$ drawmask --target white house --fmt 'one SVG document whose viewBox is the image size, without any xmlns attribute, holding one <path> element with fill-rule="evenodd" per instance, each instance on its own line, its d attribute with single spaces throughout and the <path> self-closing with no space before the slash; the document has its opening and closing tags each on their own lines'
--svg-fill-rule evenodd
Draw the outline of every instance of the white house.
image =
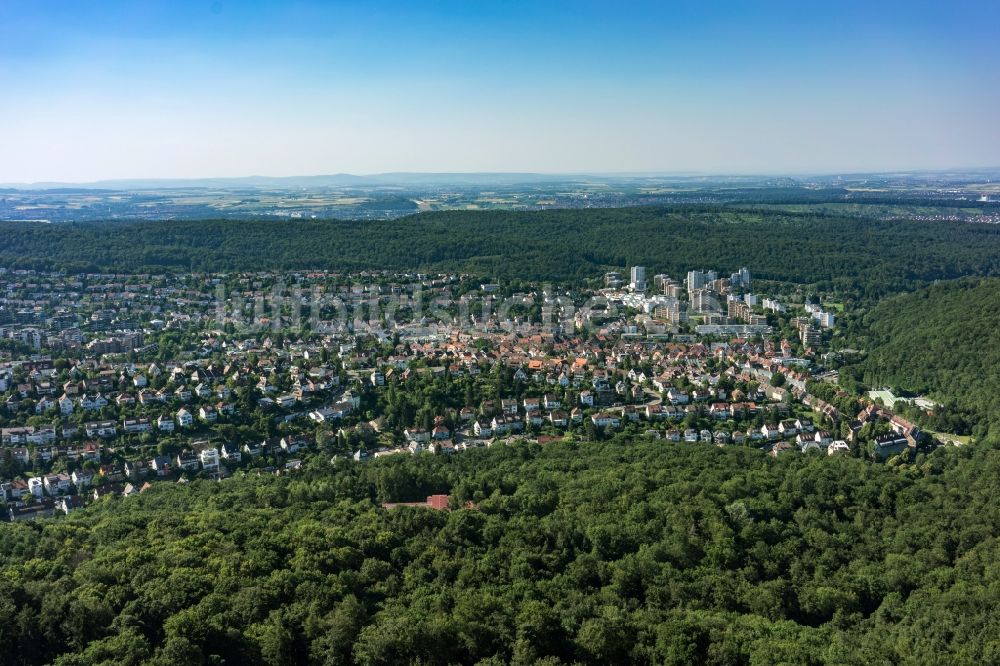
<svg viewBox="0 0 1000 666">
<path fill-rule="evenodd" d="M 174 431 L 174 421 L 165 415 L 161 415 L 156 422 L 157 428 L 161 431 L 166 432 L 170 432 Z"/>
<path fill-rule="evenodd" d="M 199 454 L 199 460 L 203 468 L 207 471 L 214 471 L 218 470 L 219 464 L 219 452 L 217 448 L 212 447 L 212 448 L 203 449 Z"/>
<path fill-rule="evenodd" d="M 181 427 L 191 427 L 194 422 L 193 414 L 185 408 L 180 408 L 176 414 L 176 422 Z"/>
</svg>

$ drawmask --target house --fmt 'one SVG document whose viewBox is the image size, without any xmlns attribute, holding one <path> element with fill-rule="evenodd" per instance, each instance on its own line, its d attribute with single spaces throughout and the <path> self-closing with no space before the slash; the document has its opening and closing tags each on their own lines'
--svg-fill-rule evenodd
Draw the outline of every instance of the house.
<svg viewBox="0 0 1000 666">
<path fill-rule="evenodd" d="M 46 498 L 39 501 L 31 505 L 16 503 L 8 508 L 8 514 L 10 522 L 20 522 L 45 517 L 51 517 L 54 513 L 56 509 L 54 500 Z"/>
<path fill-rule="evenodd" d="M 99 469 L 99 473 L 103 476 L 110 482 L 117 482 L 121 481 L 125 478 L 123 470 L 117 469 L 111 465 L 102 465 Z"/>
<path fill-rule="evenodd" d="M 277 405 L 284 409 L 290 409 L 294 407 L 298 400 L 296 396 L 292 394 L 284 394 L 279 396 L 275 400 Z"/>
<path fill-rule="evenodd" d="M 803 453 L 808 453 L 814 451 L 825 452 L 825 447 L 820 446 L 820 444 L 813 439 L 801 434 L 796 438 L 796 442 Z"/>
<path fill-rule="evenodd" d="M 510 426 L 505 416 L 499 415 L 493 418 L 490 425 L 493 433 L 499 436 L 508 433 L 510 430 Z"/>
<path fill-rule="evenodd" d="M 764 438 L 769 440 L 778 439 L 781 435 L 780 426 L 766 424 L 760 427 L 760 432 Z"/>
<path fill-rule="evenodd" d="M 709 415 L 718 420 L 727 420 L 731 417 L 730 406 L 726 403 L 717 402 L 710 405 L 709 410 Z"/>
<path fill-rule="evenodd" d="M 568 414 L 565 411 L 556 409 L 549 413 L 549 419 L 552 425 L 556 427 L 567 427 L 569 422 Z"/>
<path fill-rule="evenodd" d="M 239 445 L 232 443 L 224 443 L 221 448 L 221 457 L 229 462 L 236 464 L 240 463 L 242 460 L 242 455 Z"/>
<path fill-rule="evenodd" d="M 778 429 L 782 436 L 787 437 L 792 437 L 798 433 L 798 428 L 795 420 L 788 419 L 780 422 L 778 426 Z"/>
<path fill-rule="evenodd" d="M 561 405 L 560 399 L 556 396 L 552 394 L 545 394 L 543 397 L 542 404 L 545 409 L 548 410 L 558 409 Z"/>
<path fill-rule="evenodd" d="M 28 480 L 28 492 L 37 499 L 43 498 L 45 486 L 43 479 L 40 477 L 33 477 Z"/>
<path fill-rule="evenodd" d="M 86 411 L 94 411 L 99 410 L 108 405 L 108 401 L 99 393 L 92 394 L 85 394 L 79 398 L 79 406 Z"/>
<path fill-rule="evenodd" d="M 210 472 L 219 470 L 219 452 L 216 447 L 202 449 L 198 455 L 198 459 L 203 469 Z"/>
<path fill-rule="evenodd" d="M 161 415 L 156 421 L 156 425 L 158 430 L 165 432 L 173 432 L 175 427 L 174 420 L 165 415 Z"/>
<path fill-rule="evenodd" d="M 117 435 L 117 427 L 113 421 L 103 421 L 101 422 L 89 422 L 84 425 L 84 430 L 87 437 L 97 437 L 110 438 Z"/>
<path fill-rule="evenodd" d="M 73 400 L 68 395 L 64 394 L 58 399 L 58 407 L 61 414 L 65 416 L 71 414 L 74 410 L 75 406 Z"/>
<path fill-rule="evenodd" d="M 125 393 L 121 393 L 115 397 L 115 403 L 120 407 L 127 407 L 134 406 L 136 402 L 135 397 L 130 394 Z"/>
<path fill-rule="evenodd" d="M 96 462 L 100 462 L 101 454 L 101 447 L 99 443 L 91 441 L 85 443 L 80 451 L 80 456 L 85 460 Z"/>
<path fill-rule="evenodd" d="M 199 419 L 206 423 L 213 423 L 217 421 L 218 417 L 218 412 L 213 406 L 204 406 L 199 409 Z"/>
<path fill-rule="evenodd" d="M 151 424 L 147 418 L 132 418 L 134 419 L 125 418 L 122 425 L 123 431 L 127 433 L 145 433 L 152 432 L 153 429 Z"/>
<path fill-rule="evenodd" d="M 125 463 L 125 472 L 128 477 L 134 479 L 139 479 L 145 477 L 150 471 L 149 464 L 143 460 L 132 460 Z"/>
<path fill-rule="evenodd" d="M 51 496 L 65 493 L 69 491 L 72 481 L 70 475 L 63 473 L 53 474 L 44 476 L 42 480 L 47 494 Z"/>
<path fill-rule="evenodd" d="M 620 417 L 615 414 L 609 413 L 599 413 L 591 416 L 591 420 L 594 425 L 600 427 L 609 427 L 616 428 L 620 426 L 621 422 Z"/>
<path fill-rule="evenodd" d="M 436 444 L 435 445 L 436 452 L 442 454 L 453 454 L 456 450 L 455 444 L 449 439 L 443 439 L 439 440 L 435 440 Z"/>
<path fill-rule="evenodd" d="M 531 413 L 540 410 L 541 400 L 537 397 L 525 397 L 522 402 L 524 409 L 526 413 Z"/>
<path fill-rule="evenodd" d="M 77 470 L 71 473 L 71 480 L 73 484 L 79 490 L 89 487 L 92 483 L 94 475 L 91 472 L 83 470 Z"/>
<path fill-rule="evenodd" d="M 843 440 L 834 440 L 827 448 L 828 455 L 841 454 L 846 454 L 850 452 L 850 448 L 847 442 Z"/>
<path fill-rule="evenodd" d="M 163 456 L 156 456 L 150 460 L 150 467 L 155 471 L 158 476 L 165 476 L 170 473 L 173 466 L 169 457 Z"/>
<path fill-rule="evenodd" d="M 7 501 L 19 501 L 30 493 L 27 482 L 22 479 L 15 479 L 9 482 L 0 483 L 0 500 Z"/>
<path fill-rule="evenodd" d="M 3 428 L 0 432 L 0 436 L 2 436 L 2 443 L 9 445 L 22 445 L 27 443 L 27 436 L 35 431 L 33 427 L 27 426 L 25 427 L 19 427 Z"/>
<path fill-rule="evenodd" d="M 580 405 L 587 407 L 594 407 L 594 396 L 592 392 L 588 391 L 582 391 L 579 395 L 579 401 Z"/>
<path fill-rule="evenodd" d="M 176 462 L 178 467 L 186 471 L 197 471 L 200 466 L 200 461 L 198 456 L 191 452 L 183 452 L 177 455 Z"/>
<path fill-rule="evenodd" d="M 122 486 L 119 484 L 109 484 L 93 489 L 93 497 L 95 501 L 99 500 L 105 497 L 114 497 L 122 493 Z"/>
<path fill-rule="evenodd" d="M 40 427 L 27 434 L 26 441 L 28 444 L 43 445 L 49 445 L 54 443 L 57 437 L 55 429 L 51 427 Z"/>
<path fill-rule="evenodd" d="M 626 405 L 621 408 L 621 415 L 623 419 L 632 422 L 638 421 L 640 418 L 640 413 L 634 405 Z"/>
<path fill-rule="evenodd" d="M 773 457 L 777 457 L 790 451 L 793 450 L 793 445 L 789 443 L 784 441 L 780 441 L 773 444 L 770 449 L 769 454 Z"/>
<path fill-rule="evenodd" d="M 181 408 L 176 413 L 176 421 L 178 426 L 183 427 L 191 427 L 194 422 L 193 414 L 185 408 Z"/>
<path fill-rule="evenodd" d="M 321 408 L 309 413 L 309 418 L 315 422 L 322 423 L 340 419 L 350 415 L 354 408 L 350 402 L 346 401 L 342 401 L 327 407 Z"/>
<path fill-rule="evenodd" d="M 65 496 L 56 500 L 56 509 L 68 515 L 72 511 L 82 508 L 84 505 L 82 499 L 78 496 Z"/>
<path fill-rule="evenodd" d="M 284 452 L 289 454 L 296 453 L 302 450 L 310 448 L 312 442 L 305 437 L 299 437 L 285 436 L 280 439 L 279 444 L 280 447 Z"/>
<path fill-rule="evenodd" d="M 668 389 L 666 398 L 669 403 L 673 405 L 681 405 L 688 404 L 689 400 L 689 395 L 674 388 Z"/>
<path fill-rule="evenodd" d="M 874 454 L 877 459 L 883 460 L 898 454 L 907 449 L 908 442 L 905 436 L 895 433 L 884 435 L 876 438 L 874 444 Z"/>
<path fill-rule="evenodd" d="M 684 441 L 690 443 L 694 443 L 698 441 L 699 436 L 698 431 L 692 428 L 689 428 L 684 430 Z"/>
<path fill-rule="evenodd" d="M 512 415 L 516 415 L 518 412 L 517 401 L 514 399 L 501 399 L 501 412 L 505 414 Z"/>
<path fill-rule="evenodd" d="M 259 457 L 263 452 L 263 446 L 260 444 L 253 444 L 247 443 L 242 448 L 242 452 L 252 457 L 252 458 Z"/>
<path fill-rule="evenodd" d="M 450 438 L 450 430 L 446 426 L 442 425 L 438 425 L 433 428 L 432 433 L 432 438 L 435 440 L 446 440 Z"/>
<path fill-rule="evenodd" d="M 484 418 L 478 418 L 474 425 L 474 431 L 477 437 L 491 437 L 493 433 L 491 422 Z"/>
<path fill-rule="evenodd" d="M 413 442 L 424 443 L 430 441 L 431 437 L 431 432 L 422 428 L 411 427 L 404 430 L 404 436 L 408 442 Z"/>
<path fill-rule="evenodd" d="M 666 431 L 665 435 L 665 439 L 672 442 L 680 442 L 682 434 L 679 430 L 675 428 L 671 428 Z"/>
</svg>

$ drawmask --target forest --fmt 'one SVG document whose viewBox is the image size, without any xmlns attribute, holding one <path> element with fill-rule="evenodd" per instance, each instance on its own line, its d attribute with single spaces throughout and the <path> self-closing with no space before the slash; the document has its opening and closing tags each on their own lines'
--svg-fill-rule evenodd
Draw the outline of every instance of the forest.
<svg viewBox="0 0 1000 666">
<path fill-rule="evenodd" d="M 885 221 L 809 213 L 739 210 L 708 206 L 691 206 L 522 212 L 500 211 L 459 211 L 421 214 L 390 221 L 289 220 L 117 222 L 44 224 L 17 222 L 6 223 L 0 245 L 0 266 L 46 270 L 147 272 L 282 269 L 466 271 L 489 277 L 568 281 L 599 277 L 604 270 L 638 264 L 677 276 L 699 267 L 733 270 L 748 265 L 757 278 L 818 285 L 822 290 L 841 289 L 863 297 L 875 297 L 964 275 L 1000 275 L 1000 229 L 990 225 L 953 222 Z"/>
<path fill-rule="evenodd" d="M 872 386 L 890 386 L 906 394 L 927 394 L 942 404 L 929 423 L 946 432 L 983 435 L 988 429 L 1000 434 L 1000 345 L 995 337 L 1000 325 L 1000 279 L 964 279 L 937 284 L 925 289 L 885 299 L 863 316 L 859 322 L 857 342 L 868 351 L 862 371 L 865 384 Z"/>
<path fill-rule="evenodd" d="M 5 664 L 437 664 L 478 663 L 797 664 L 996 663 L 1000 656 L 1000 589 L 1000 449 L 991 444 L 919 454 L 912 463 L 877 465 L 853 458 L 804 455 L 771 458 L 756 450 L 619 439 L 596 443 L 513 444 L 448 456 L 405 456 L 362 463 L 314 459 L 298 474 L 157 485 L 134 498 L 111 498 L 59 520 L 0 525 L 0 649 Z M 430 493 L 450 493 L 453 511 L 380 507 L 385 500 L 421 500 Z"/>
</svg>

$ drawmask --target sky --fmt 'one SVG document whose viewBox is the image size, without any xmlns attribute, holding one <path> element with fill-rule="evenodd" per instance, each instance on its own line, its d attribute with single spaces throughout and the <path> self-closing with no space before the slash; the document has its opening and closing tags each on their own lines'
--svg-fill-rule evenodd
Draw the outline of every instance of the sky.
<svg viewBox="0 0 1000 666">
<path fill-rule="evenodd" d="M 524 0 L 309 2 L 3 0 L 0 4 L 0 182 L 85 182 L 114 178 L 174 178 L 395 172 L 676 172 L 789 174 L 1000 166 L 1000 1 L 733 2 L 725 0 L 607 2 Z"/>
</svg>

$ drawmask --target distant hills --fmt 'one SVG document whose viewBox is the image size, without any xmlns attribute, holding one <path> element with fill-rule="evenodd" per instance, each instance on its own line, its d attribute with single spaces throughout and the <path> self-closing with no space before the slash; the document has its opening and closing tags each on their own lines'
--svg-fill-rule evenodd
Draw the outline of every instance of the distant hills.
<svg viewBox="0 0 1000 666">
<path fill-rule="evenodd" d="M 345 173 L 299 176 L 260 176 L 193 178 L 140 178 L 101 180 L 83 183 L 48 181 L 28 183 L 0 183 L 0 190 L 140 190 L 212 188 L 287 189 L 297 188 L 407 186 L 411 187 L 470 186 L 503 186 L 558 183 L 563 182 L 614 182 L 646 180 L 659 183 L 692 184 L 783 186 L 805 182 L 863 181 L 867 179 L 892 180 L 907 180 L 915 182 L 989 180 L 1000 179 L 1000 168 L 982 168 L 882 173 L 860 173 L 800 175 L 760 174 L 713 174 L 692 172 L 588 172 L 559 174 L 526 172 L 395 172 L 361 175 Z"/>
<path fill-rule="evenodd" d="M 277 177 L 261 176 L 178 179 L 127 179 L 105 180 L 83 183 L 43 182 L 23 184 L 4 184 L 3 187 L 15 189 L 90 189 L 133 190 L 183 188 L 249 188 L 272 189 L 403 185 L 410 186 L 479 185 L 509 185 L 539 183 L 548 183 L 599 177 L 588 175 L 521 173 L 432 173 L 397 172 L 365 175 L 357 175 L 344 173 L 323 175 Z"/>
</svg>

